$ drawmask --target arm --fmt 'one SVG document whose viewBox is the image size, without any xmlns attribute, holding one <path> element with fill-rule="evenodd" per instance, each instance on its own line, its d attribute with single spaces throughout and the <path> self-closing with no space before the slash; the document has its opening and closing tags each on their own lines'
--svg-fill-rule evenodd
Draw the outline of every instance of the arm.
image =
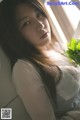
<svg viewBox="0 0 80 120">
<path fill-rule="evenodd" d="M 42 82 L 40 77 L 38 73 L 34 67 L 31 63 L 20 60 L 19 60 L 15 66 L 14 65 L 13 74 L 13 81 L 15 85 L 17 92 L 21 98 L 23 102 L 25 107 L 29 114 L 32 119 L 33 120 L 79 120 L 80 116 L 80 113 L 75 113 L 76 119 L 73 118 L 74 114 L 74 113 L 75 112 L 71 113 L 70 112 L 63 116 L 64 117 L 58 118 L 60 119 L 55 118 L 54 111 L 52 107 L 48 97 L 46 93 Z"/>
<path fill-rule="evenodd" d="M 23 102 L 25 107 L 32 119 L 33 120 L 55 120 L 53 108 L 52 107 L 48 97 L 44 89 L 44 87 L 42 81 L 40 79 L 40 75 L 39 77 L 38 73 L 30 63 L 21 61 L 20 59 L 14 67 L 13 72 L 13 80 L 15 81 L 13 81 L 16 87 L 17 92 L 21 98 Z"/>
</svg>

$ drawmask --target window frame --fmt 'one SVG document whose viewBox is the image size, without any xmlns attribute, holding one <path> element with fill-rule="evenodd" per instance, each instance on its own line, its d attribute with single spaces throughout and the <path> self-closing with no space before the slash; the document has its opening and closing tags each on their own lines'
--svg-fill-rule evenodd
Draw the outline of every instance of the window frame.
<svg viewBox="0 0 80 120">
<path fill-rule="evenodd" d="M 75 30 L 74 31 L 72 24 L 71 26 L 71 22 L 68 18 L 62 6 L 55 6 L 51 5 L 50 7 L 53 12 L 53 14 L 54 14 L 56 19 L 58 19 L 56 21 L 58 22 L 60 26 L 66 40 L 68 41 L 74 36 Z M 50 1 L 56 2 L 59 0 L 52 0 Z M 48 3 L 46 2 L 51 0 L 45 0 L 45 4 Z M 50 5 L 47 5 L 47 9 L 49 6 Z M 49 14 L 50 14 L 50 13 L 49 12 Z M 63 16 L 64 16 L 64 17 L 63 18 Z M 54 25 L 54 22 L 53 23 Z M 76 27 L 77 27 L 77 26 L 76 25 Z M 65 30 L 65 28 L 66 28 L 66 29 Z M 65 32 L 63 32 L 63 31 L 64 31 Z"/>
</svg>

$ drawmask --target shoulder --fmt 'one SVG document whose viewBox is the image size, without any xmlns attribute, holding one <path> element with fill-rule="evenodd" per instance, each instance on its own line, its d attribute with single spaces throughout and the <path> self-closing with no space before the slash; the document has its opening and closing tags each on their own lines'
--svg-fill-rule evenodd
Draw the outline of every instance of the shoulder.
<svg viewBox="0 0 80 120">
<path fill-rule="evenodd" d="M 27 60 L 24 60 L 18 59 L 13 68 L 13 75 L 14 73 L 18 73 L 22 72 L 20 73 L 26 72 L 27 75 L 30 71 L 30 73 L 38 74 L 38 72 L 34 64 L 31 62 Z"/>
<path fill-rule="evenodd" d="M 36 70 L 35 66 L 29 61 L 27 59 L 26 61 L 24 60 L 18 59 L 16 63 L 15 63 L 13 68 L 13 72 L 16 70 L 20 70 L 22 68 L 23 69 L 30 70 L 34 70 L 35 69 Z"/>
<path fill-rule="evenodd" d="M 23 60 L 19 59 L 15 64 L 13 68 L 12 76 L 13 80 L 16 80 L 17 81 L 24 78 L 25 79 L 27 79 L 27 81 L 31 80 L 35 79 L 33 80 L 37 79 L 41 79 L 40 75 L 35 66 L 35 65 L 30 62 L 31 61 Z"/>
</svg>

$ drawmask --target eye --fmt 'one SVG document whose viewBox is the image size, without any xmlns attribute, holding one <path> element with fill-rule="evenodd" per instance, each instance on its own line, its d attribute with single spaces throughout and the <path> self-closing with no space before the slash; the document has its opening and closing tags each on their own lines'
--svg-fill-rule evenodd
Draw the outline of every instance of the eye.
<svg viewBox="0 0 80 120">
<path fill-rule="evenodd" d="M 22 28 L 30 24 L 30 21 L 26 21 L 22 24 Z"/>
<path fill-rule="evenodd" d="M 40 12 L 37 13 L 37 18 L 42 18 L 43 16 L 44 15 Z"/>
</svg>

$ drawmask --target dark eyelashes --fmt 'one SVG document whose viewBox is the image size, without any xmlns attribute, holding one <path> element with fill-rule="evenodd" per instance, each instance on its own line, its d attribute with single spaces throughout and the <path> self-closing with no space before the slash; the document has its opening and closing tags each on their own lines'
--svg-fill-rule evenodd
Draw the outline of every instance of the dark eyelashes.
<svg viewBox="0 0 80 120">
<path fill-rule="evenodd" d="M 37 12 L 37 17 L 44 16 L 46 16 L 40 11 Z"/>
<path fill-rule="evenodd" d="M 22 25 L 22 29 L 23 28 L 31 23 L 28 21 L 24 22 L 24 24 Z"/>
<path fill-rule="evenodd" d="M 43 20 L 45 16 L 43 12 L 39 11 L 37 11 L 36 16 L 37 18 Z M 31 21 L 30 20 L 26 20 L 22 23 L 21 28 L 27 27 L 30 23 L 31 25 Z"/>
</svg>

